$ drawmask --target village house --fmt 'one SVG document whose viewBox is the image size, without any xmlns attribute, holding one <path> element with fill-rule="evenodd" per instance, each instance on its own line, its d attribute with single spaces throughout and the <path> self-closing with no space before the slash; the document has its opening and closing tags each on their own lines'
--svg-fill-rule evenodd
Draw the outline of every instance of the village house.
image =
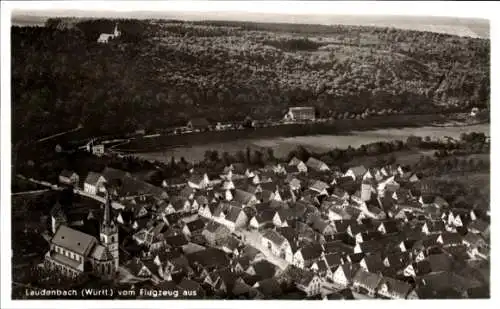
<svg viewBox="0 0 500 309">
<path fill-rule="evenodd" d="M 236 257 L 240 256 L 240 252 L 242 248 L 242 244 L 241 243 L 238 239 L 231 235 L 223 239 L 218 242 L 218 245 L 220 249 L 234 257 Z"/>
<path fill-rule="evenodd" d="M 232 200 L 244 206 L 249 206 L 257 204 L 259 201 L 256 195 L 239 189 L 235 189 L 233 194 L 232 195 Z"/>
<path fill-rule="evenodd" d="M 59 183 L 66 185 L 75 187 L 79 187 L 79 182 L 80 180 L 78 174 L 72 171 L 66 170 L 64 170 L 60 173 L 59 178 Z"/>
<path fill-rule="evenodd" d="M 304 246 L 298 250 L 293 256 L 293 263 L 296 267 L 304 269 L 305 268 L 309 268 L 313 262 L 321 258 L 323 254 L 323 249 L 321 245 L 317 244 L 310 244 L 305 246 Z"/>
<path fill-rule="evenodd" d="M 317 192 L 321 195 L 329 195 L 328 191 L 327 190 L 329 187 L 329 185 L 323 181 L 317 180 L 309 187 L 309 189 Z"/>
<path fill-rule="evenodd" d="M 430 221 L 426 221 L 424 225 L 422 227 L 422 233 L 424 233 L 426 235 L 438 234 L 444 232 L 446 228 L 445 229 L 445 224 L 440 220 L 436 220 L 432 221 L 428 220 Z"/>
<path fill-rule="evenodd" d="M 363 166 L 355 166 L 357 167 L 353 167 L 349 168 L 343 176 L 346 177 L 350 177 L 355 181 L 362 180 L 364 175 L 367 173 L 367 169 Z"/>
<path fill-rule="evenodd" d="M 360 263 L 359 263 L 361 268 L 368 272 L 375 273 L 376 273 L 383 270 L 384 266 L 380 253 L 375 253 L 368 255 L 364 256 Z"/>
<path fill-rule="evenodd" d="M 404 275 L 407 277 L 414 277 L 422 276 L 431 272 L 432 271 L 430 262 L 426 260 L 424 260 L 419 262 L 415 262 L 407 266 L 404 270 Z"/>
<path fill-rule="evenodd" d="M 289 166 L 294 166 L 298 168 L 299 173 L 307 173 L 308 169 L 307 165 L 302 161 L 295 157 L 293 157 L 289 163 Z"/>
<path fill-rule="evenodd" d="M 277 212 L 275 210 L 271 209 L 265 209 L 261 211 L 258 211 L 256 215 L 250 220 L 249 225 L 251 228 L 258 229 L 262 229 L 271 225 L 273 222 L 274 217 Z"/>
<path fill-rule="evenodd" d="M 104 177 L 100 174 L 93 172 L 89 172 L 84 182 L 84 192 L 95 195 L 100 192 L 101 193 L 105 192 L 105 190 L 104 185 L 106 181 Z"/>
<path fill-rule="evenodd" d="M 227 227 L 219 223 L 215 222 L 212 221 L 207 224 L 205 228 L 202 232 L 202 234 L 205 238 L 209 244 L 214 245 L 220 240 L 223 239 L 228 236 L 231 232 Z"/>
<path fill-rule="evenodd" d="M 186 223 L 183 228 L 182 231 L 187 237 L 192 237 L 197 235 L 201 235 L 206 225 L 204 221 L 201 219 L 196 219 L 194 220 Z"/>
<path fill-rule="evenodd" d="M 194 118 L 189 121 L 186 126 L 188 130 L 190 130 L 198 132 L 204 131 L 208 131 L 210 127 L 210 124 L 207 119 L 203 118 Z"/>
<path fill-rule="evenodd" d="M 488 239 L 490 234 L 490 224 L 487 222 L 483 220 L 479 219 L 476 220 L 471 222 L 467 227 L 468 232 L 476 234 L 480 234 L 483 238 Z"/>
<path fill-rule="evenodd" d="M 273 254 L 282 258 L 289 262 L 291 262 L 293 258 L 293 253 L 290 244 L 286 238 L 281 235 L 276 231 L 272 230 L 266 230 L 262 232 L 262 245 L 270 250 Z"/>
<path fill-rule="evenodd" d="M 188 181 L 188 185 L 190 188 L 197 189 L 205 189 L 210 183 L 210 181 L 207 174 L 205 173 L 203 174 L 193 174 L 189 177 Z"/>
<path fill-rule="evenodd" d="M 322 281 L 320 277 L 312 272 L 304 272 L 302 276 L 301 275 L 295 283 L 295 284 L 298 289 L 306 293 L 307 296 L 313 296 L 318 295 L 321 293 L 321 289 Z"/>
<path fill-rule="evenodd" d="M 313 157 L 311 157 L 307 160 L 306 165 L 308 168 L 309 169 L 320 172 L 327 171 L 331 170 L 330 169 L 327 164 Z"/>
<path fill-rule="evenodd" d="M 232 232 L 237 228 L 245 226 L 248 222 L 248 218 L 246 214 L 241 207 L 235 206 L 231 204 L 225 202 L 221 202 L 216 209 L 213 214 L 213 219 L 218 222 L 228 227 Z"/>
<path fill-rule="evenodd" d="M 353 289 L 358 291 L 363 294 L 373 297 L 376 293 L 379 285 L 382 281 L 382 277 L 381 275 L 368 272 L 363 269 L 359 269 L 353 279 Z"/>
<path fill-rule="evenodd" d="M 326 260 L 321 259 L 320 260 L 313 262 L 309 269 L 319 276 L 321 278 L 326 278 L 328 273 L 331 272 L 328 266 L 325 261 Z"/>
<path fill-rule="evenodd" d="M 379 285 L 377 293 L 379 297 L 391 299 L 405 299 L 412 289 L 411 285 L 405 282 L 388 277 L 383 277 Z"/>
<path fill-rule="evenodd" d="M 342 286 L 346 287 L 351 285 L 353 281 L 353 279 L 355 275 L 359 269 L 359 264 L 345 263 L 343 264 L 342 264 L 334 271 L 333 276 L 333 282 L 341 286 Z"/>
</svg>

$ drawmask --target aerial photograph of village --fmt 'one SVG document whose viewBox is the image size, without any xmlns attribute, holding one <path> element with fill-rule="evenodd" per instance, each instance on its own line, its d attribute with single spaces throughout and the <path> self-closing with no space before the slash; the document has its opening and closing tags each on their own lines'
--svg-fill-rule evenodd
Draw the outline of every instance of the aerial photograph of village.
<svg viewBox="0 0 500 309">
<path fill-rule="evenodd" d="M 389 17 L 370 20 L 327 17 L 298 19 L 284 16 L 154 12 L 118 13 L 14 11 L 11 20 L 11 195 L 12 299 L 148 299 L 293 300 L 440 299 L 490 298 L 490 41 L 488 20 L 419 19 Z"/>
</svg>

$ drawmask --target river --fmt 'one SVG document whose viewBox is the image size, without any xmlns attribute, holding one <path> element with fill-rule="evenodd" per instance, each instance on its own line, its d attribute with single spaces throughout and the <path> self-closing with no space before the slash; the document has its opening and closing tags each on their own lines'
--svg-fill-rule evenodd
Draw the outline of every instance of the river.
<svg viewBox="0 0 500 309">
<path fill-rule="evenodd" d="M 156 160 L 165 162 L 169 162 L 173 155 L 178 161 L 182 156 L 189 161 L 194 162 L 203 160 L 205 151 L 208 150 L 216 150 L 220 153 L 224 152 L 235 153 L 248 147 L 252 149 L 262 150 L 266 148 L 272 148 L 276 157 L 284 157 L 297 146 L 301 145 L 313 151 L 321 152 L 336 148 L 358 147 L 363 144 L 382 141 L 405 140 L 412 135 L 424 137 L 429 136 L 432 138 L 443 138 L 447 136 L 455 139 L 459 138 L 461 133 L 480 132 L 490 135 L 490 124 L 477 124 L 479 125 L 448 127 L 436 127 L 432 126 L 400 128 L 380 129 L 361 131 L 353 131 L 349 134 L 327 135 L 316 135 L 289 137 L 257 138 L 258 139 L 241 139 L 229 142 L 209 143 L 171 148 L 160 151 L 141 153 L 135 153 L 135 155 L 148 160 Z"/>
</svg>

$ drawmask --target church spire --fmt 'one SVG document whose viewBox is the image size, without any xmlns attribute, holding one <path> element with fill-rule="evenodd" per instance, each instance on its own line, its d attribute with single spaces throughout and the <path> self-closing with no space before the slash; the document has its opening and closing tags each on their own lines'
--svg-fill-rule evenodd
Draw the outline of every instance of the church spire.
<svg viewBox="0 0 500 309">
<path fill-rule="evenodd" d="M 112 201 L 111 198 L 111 194 L 112 193 L 108 192 L 106 194 L 106 199 L 104 215 L 103 226 L 105 227 L 109 227 L 111 226 L 110 209 Z"/>
</svg>

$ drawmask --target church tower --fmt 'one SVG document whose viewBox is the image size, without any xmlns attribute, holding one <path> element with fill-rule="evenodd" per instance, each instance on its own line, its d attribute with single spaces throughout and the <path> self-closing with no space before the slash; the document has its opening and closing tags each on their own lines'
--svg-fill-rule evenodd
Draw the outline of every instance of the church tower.
<svg viewBox="0 0 500 309">
<path fill-rule="evenodd" d="M 115 26 L 113 34 L 115 38 L 120 36 L 121 34 L 121 33 L 118 29 L 118 24 L 115 24 Z"/>
<path fill-rule="evenodd" d="M 119 262 L 119 249 L 118 228 L 111 218 L 110 210 L 111 206 L 111 194 L 108 192 L 106 195 L 106 201 L 103 221 L 100 230 L 100 240 L 101 244 L 107 248 L 113 257 L 114 261 L 114 268 L 116 272 L 118 270 Z"/>
</svg>

